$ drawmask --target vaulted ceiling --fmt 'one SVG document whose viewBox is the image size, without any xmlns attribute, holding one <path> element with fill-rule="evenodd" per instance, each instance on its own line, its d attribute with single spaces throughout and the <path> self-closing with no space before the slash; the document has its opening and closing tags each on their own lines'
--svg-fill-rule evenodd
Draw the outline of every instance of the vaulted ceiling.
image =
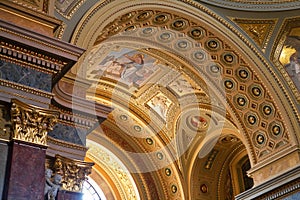
<svg viewBox="0 0 300 200">
<path fill-rule="evenodd" d="M 145 191 L 144 198 L 168 196 L 172 199 L 188 198 L 187 194 L 203 199 L 209 199 L 231 193 L 220 188 L 221 182 L 217 183 L 213 179 L 218 176 L 227 177 L 226 171 L 230 161 L 224 158 L 247 154 L 253 168 L 279 157 L 281 154 L 298 146 L 300 129 L 299 125 L 300 77 L 288 68 L 293 54 L 299 55 L 300 19 L 295 10 L 300 8 L 300 1 L 262 1 L 254 5 L 255 1 L 191 1 L 187 0 L 169 1 L 119 1 L 74 0 L 74 1 L 55 1 L 55 16 L 63 21 L 62 28 L 56 31 L 57 37 L 87 50 L 80 60 L 65 76 L 74 80 L 74 85 L 86 81 L 89 85 L 86 91 L 86 98 L 114 108 L 104 123 L 87 136 L 91 150 L 88 156 L 95 161 L 110 151 L 131 173 L 140 172 L 145 174 L 133 174 L 132 180 L 147 185 L 153 180 L 159 185 L 151 187 L 143 188 L 137 184 L 139 188 L 120 192 L 125 196 L 138 199 L 137 192 Z M 263 181 L 263 177 L 253 176 L 256 183 Z M 105 163 L 98 161 L 99 168 L 106 168 Z M 215 194 L 206 191 L 205 186 L 210 191 L 219 191 Z M 235 195 L 241 191 L 230 191 Z M 204 190 L 196 190 L 205 185 Z M 222 178 L 222 184 L 227 178 Z M 126 181 L 120 184 L 126 186 Z M 269 11 L 266 16 L 265 8 Z"/>
</svg>

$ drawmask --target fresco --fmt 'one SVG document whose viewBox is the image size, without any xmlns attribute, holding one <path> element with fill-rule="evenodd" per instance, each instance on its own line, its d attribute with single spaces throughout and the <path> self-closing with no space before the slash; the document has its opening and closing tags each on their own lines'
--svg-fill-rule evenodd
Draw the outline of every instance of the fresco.
<svg viewBox="0 0 300 200">
<path fill-rule="evenodd" d="M 98 80 L 103 78 L 107 78 L 115 80 L 123 83 L 129 86 L 134 86 L 139 87 L 143 85 L 159 68 L 158 64 L 158 60 L 140 51 L 127 48 L 123 48 L 119 51 L 111 51 L 101 62 L 96 65 L 91 69 L 89 69 L 88 78 L 92 80 Z"/>
<path fill-rule="evenodd" d="M 162 93 L 158 93 L 148 102 L 147 103 L 148 106 L 162 118 L 163 118 L 164 121 L 166 121 L 166 118 L 168 110 L 171 104 L 171 100 L 163 94 Z"/>
<path fill-rule="evenodd" d="M 284 65 L 285 68 L 287 72 L 293 81 L 299 92 L 300 88 L 300 27 L 298 27 L 292 29 L 286 38 L 283 49 L 282 49 L 280 57 L 280 61 L 282 65 Z"/>
</svg>

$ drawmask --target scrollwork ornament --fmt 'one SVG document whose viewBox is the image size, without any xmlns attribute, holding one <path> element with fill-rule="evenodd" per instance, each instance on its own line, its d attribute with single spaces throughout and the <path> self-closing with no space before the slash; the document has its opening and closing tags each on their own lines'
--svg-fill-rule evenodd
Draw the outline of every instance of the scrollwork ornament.
<svg viewBox="0 0 300 200">
<path fill-rule="evenodd" d="M 57 121 L 59 113 L 58 111 L 53 111 L 29 105 L 15 99 L 12 101 L 11 112 L 12 124 L 13 132 L 12 139 L 19 140 L 40 145 L 46 146 L 47 144 L 46 140 L 48 131 L 52 130 L 53 127 Z"/>
<path fill-rule="evenodd" d="M 65 190 L 76 192 L 81 192 L 83 187 L 83 184 L 86 179 L 86 178 L 91 172 L 92 167 L 94 163 L 79 161 L 80 160 L 75 160 L 63 157 L 59 155 L 56 155 L 56 160 L 55 160 L 53 168 L 56 173 L 61 175 L 62 177 L 62 188 Z"/>
</svg>

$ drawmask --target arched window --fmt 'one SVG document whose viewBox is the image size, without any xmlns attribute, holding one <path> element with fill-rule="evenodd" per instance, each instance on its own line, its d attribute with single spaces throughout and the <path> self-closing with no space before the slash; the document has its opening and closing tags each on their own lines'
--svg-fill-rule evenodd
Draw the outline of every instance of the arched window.
<svg viewBox="0 0 300 200">
<path fill-rule="evenodd" d="M 84 183 L 83 186 L 83 191 L 82 189 L 83 196 L 82 200 L 106 200 L 106 199 L 103 192 L 94 180 L 89 177 L 88 178 Z"/>
</svg>

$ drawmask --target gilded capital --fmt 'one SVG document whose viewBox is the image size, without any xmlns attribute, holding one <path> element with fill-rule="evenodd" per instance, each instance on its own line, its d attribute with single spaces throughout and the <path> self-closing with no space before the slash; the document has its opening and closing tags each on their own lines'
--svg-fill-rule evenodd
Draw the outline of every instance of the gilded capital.
<svg viewBox="0 0 300 200">
<path fill-rule="evenodd" d="M 87 176 L 91 173 L 92 167 L 94 163 L 71 159 L 58 155 L 56 155 L 53 167 L 55 173 L 60 174 L 62 177 L 62 188 L 69 191 L 77 192 L 81 192 L 83 187 L 83 184 L 86 179 Z"/>
<path fill-rule="evenodd" d="M 40 145 L 46 146 L 47 144 L 46 140 L 48 131 L 52 130 L 53 127 L 57 121 L 60 112 L 37 107 L 35 106 L 29 105 L 13 98 L 11 108 L 11 116 L 12 126 L 13 130 L 12 139 L 17 140 L 23 141 Z"/>
</svg>

